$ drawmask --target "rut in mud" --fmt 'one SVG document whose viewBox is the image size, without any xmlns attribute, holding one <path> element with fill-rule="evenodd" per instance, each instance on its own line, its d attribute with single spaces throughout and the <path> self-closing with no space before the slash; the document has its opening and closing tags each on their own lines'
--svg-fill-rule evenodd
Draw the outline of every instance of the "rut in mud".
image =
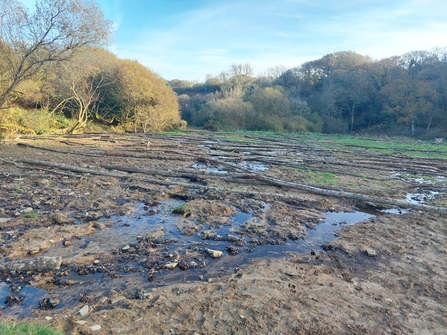
<svg viewBox="0 0 447 335">
<path fill-rule="evenodd" d="M 366 226 L 377 235 L 392 219 L 418 223 L 419 209 L 441 222 L 446 209 L 445 183 L 447 172 L 446 159 L 411 158 L 400 154 L 379 154 L 360 148 L 355 149 L 337 148 L 328 143 L 297 137 L 216 136 L 208 133 L 193 132 L 185 135 L 96 135 L 29 137 L 1 146 L 0 249 L 4 262 L 37 257 L 62 257 L 62 266 L 56 270 L 0 271 L 0 294 L 3 317 L 53 318 L 55 314 L 68 316 L 51 320 L 67 331 L 83 333 L 78 310 L 89 305 L 91 322 L 97 322 L 95 315 L 107 310 L 111 316 L 125 307 L 133 314 L 140 303 L 155 306 L 162 293 L 187 284 L 184 293 L 203 286 L 203 300 L 209 295 L 211 286 L 226 292 L 226 278 L 242 278 L 261 262 L 275 260 L 275 266 L 266 265 L 262 278 L 280 276 L 279 282 L 300 278 L 294 271 L 285 270 L 292 264 L 302 264 L 309 272 L 313 266 L 316 271 L 354 285 L 356 293 L 368 291 L 355 276 L 364 276 L 390 257 L 384 250 L 407 250 L 377 244 L 383 237 L 360 237 L 356 240 L 349 239 Z M 331 333 L 351 331 L 361 333 L 358 319 L 344 316 L 333 321 L 289 324 L 281 331 L 321 331 Z M 202 331 L 217 326 L 185 322 L 192 316 L 182 318 L 180 312 L 176 332 Z M 245 315 L 228 316 L 228 332 L 241 333 L 253 325 L 240 326 L 240 322 L 250 323 Z M 167 298 L 179 305 L 188 303 L 181 296 Z M 165 317 L 159 316 L 158 320 L 157 333 L 169 331 L 161 326 Z M 389 236 L 390 241 L 404 238 L 405 230 Z M 103 324 L 103 333 L 114 333 L 119 325 L 107 327 Z M 428 264 L 432 275 L 441 275 L 443 270 Z M 295 283 L 278 290 L 298 291 Z M 441 282 L 434 285 L 433 294 L 440 295 Z M 264 324 L 265 329 L 281 330 L 278 325 Z M 144 322 L 131 331 L 144 333 Z M 444 227 L 436 236 L 442 240 L 446 231 Z M 397 284 L 395 295 L 407 284 Z M 217 302 L 209 308 L 210 313 L 222 303 Z M 259 289 L 265 289 L 269 281 L 260 283 Z M 318 305 L 318 301 L 310 299 L 306 304 Z M 446 257 L 439 249 L 435 257 Z M 234 308 L 240 308 L 235 295 Z M 301 280 L 310 279 L 306 271 Z M 341 286 L 330 293 L 344 291 Z M 442 326 L 444 318 L 434 320 Z M 256 311 L 256 307 L 246 305 L 247 309 Z M 123 330 L 128 321 L 121 319 Z"/>
</svg>

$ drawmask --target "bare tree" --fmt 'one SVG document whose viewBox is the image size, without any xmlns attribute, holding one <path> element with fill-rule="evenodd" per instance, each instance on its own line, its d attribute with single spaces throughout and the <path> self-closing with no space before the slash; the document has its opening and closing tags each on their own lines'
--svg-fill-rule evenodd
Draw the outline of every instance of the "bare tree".
<svg viewBox="0 0 447 335">
<path fill-rule="evenodd" d="M 240 64 L 233 63 L 230 67 L 229 72 L 230 76 L 247 76 L 251 77 L 255 74 L 254 73 L 253 69 L 249 63 L 244 63 L 246 64 L 238 63 Z"/>
<path fill-rule="evenodd" d="M 287 70 L 287 68 L 283 65 L 279 65 L 269 68 L 265 71 L 265 75 L 270 78 L 274 80 L 275 80 L 281 77 Z"/>
<path fill-rule="evenodd" d="M 0 107 L 3 107 L 14 90 L 21 82 L 34 76 L 45 63 L 58 62 L 68 60 L 80 49 L 85 46 L 99 45 L 107 41 L 111 34 L 111 22 L 105 19 L 99 7 L 94 1 L 86 0 L 38 0 L 34 13 L 29 13 L 25 6 L 17 0 L 0 0 L 0 64 L 1 76 L 3 85 L 0 89 Z"/>
</svg>

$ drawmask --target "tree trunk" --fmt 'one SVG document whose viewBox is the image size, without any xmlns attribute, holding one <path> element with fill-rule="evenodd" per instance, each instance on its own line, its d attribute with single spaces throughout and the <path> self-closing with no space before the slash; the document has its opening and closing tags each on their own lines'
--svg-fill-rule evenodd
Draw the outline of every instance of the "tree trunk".
<svg viewBox="0 0 447 335">
<path fill-rule="evenodd" d="M 42 270 L 55 270 L 59 268 L 62 262 L 62 257 L 48 257 L 42 256 L 44 257 L 39 257 L 20 260 L 13 261 L 2 263 L 0 263 L 0 270 L 5 271 L 19 271 Z"/>
</svg>

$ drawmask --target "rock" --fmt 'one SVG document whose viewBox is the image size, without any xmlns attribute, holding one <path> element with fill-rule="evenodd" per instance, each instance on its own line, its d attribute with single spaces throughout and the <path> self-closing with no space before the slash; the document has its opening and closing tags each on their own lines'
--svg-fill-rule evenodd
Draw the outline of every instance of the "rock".
<svg viewBox="0 0 447 335">
<path fill-rule="evenodd" d="M 131 246 L 127 245 L 125 246 L 120 250 L 125 251 L 126 251 L 130 249 L 130 247 Z"/>
<path fill-rule="evenodd" d="M 105 223 L 96 221 L 94 222 L 93 222 L 92 226 L 97 229 L 101 229 L 102 230 L 106 228 L 107 227 Z"/>
<path fill-rule="evenodd" d="M 95 221 L 105 216 L 104 215 L 102 212 L 96 211 L 92 211 L 94 212 L 86 212 L 85 215 L 84 219 L 87 221 Z"/>
<path fill-rule="evenodd" d="M 79 314 L 82 316 L 86 316 L 89 312 L 89 307 L 90 306 L 86 305 L 84 306 L 79 310 Z"/>
<path fill-rule="evenodd" d="M 68 221 L 66 215 L 63 214 L 58 212 L 54 212 L 56 213 L 51 213 L 49 216 L 49 218 L 53 224 L 55 224 L 62 225 L 68 223 Z"/>
<path fill-rule="evenodd" d="M 47 316 L 46 315 L 45 320 L 50 321 L 54 318 L 51 318 L 53 317 Z"/>
<path fill-rule="evenodd" d="M 39 181 L 40 184 L 44 186 L 48 184 L 49 182 L 49 180 L 47 179 L 43 179 Z"/>
<path fill-rule="evenodd" d="M 144 290 L 140 288 L 141 289 L 137 289 L 135 293 L 135 299 L 138 299 L 143 300 L 145 298 L 145 294 Z"/>
<path fill-rule="evenodd" d="M 40 300 L 40 308 L 45 310 L 49 309 L 53 309 L 54 308 L 59 304 L 59 300 L 51 298 L 44 298 Z"/>
<path fill-rule="evenodd" d="M 367 250 L 366 248 L 366 253 L 369 257 L 373 257 L 377 256 L 377 252 L 373 249 L 368 248 Z"/>
<path fill-rule="evenodd" d="M 2 263 L 0 263 L 0 270 L 15 271 L 43 270 L 49 270 L 58 269 L 62 262 L 62 257 L 52 257 L 42 256 L 28 259 L 13 261 Z"/>
<path fill-rule="evenodd" d="M 64 242 L 63 240 L 63 245 L 66 247 L 70 246 L 72 244 L 71 241 L 67 240 L 65 240 Z"/>
<path fill-rule="evenodd" d="M 0 225 L 8 222 L 9 221 L 13 219 L 11 218 L 0 218 Z"/>
<path fill-rule="evenodd" d="M 172 262 L 174 263 L 169 263 L 165 265 L 166 269 L 172 270 L 176 268 L 178 264 L 177 262 Z"/>
<path fill-rule="evenodd" d="M 74 322 L 77 324 L 82 325 L 83 325 L 87 323 L 87 321 L 83 320 L 78 320 Z"/>
<path fill-rule="evenodd" d="M 121 301 L 127 299 L 123 296 L 116 296 L 118 297 L 114 297 L 111 301 L 112 304 L 115 304 Z"/>
<path fill-rule="evenodd" d="M 25 298 L 25 296 L 23 295 L 17 295 L 9 294 L 4 301 L 5 304 L 9 307 L 15 304 L 19 305 Z"/>
<path fill-rule="evenodd" d="M 209 249 L 206 249 L 207 253 L 211 256 L 210 257 L 214 258 L 218 258 L 222 256 L 222 251 Z"/>
<path fill-rule="evenodd" d="M 231 255 L 237 255 L 239 251 L 239 248 L 233 246 L 230 246 L 226 247 L 227 252 Z"/>
<path fill-rule="evenodd" d="M 97 331 L 101 329 L 101 326 L 99 325 L 95 325 L 88 328 L 92 331 Z"/>
<path fill-rule="evenodd" d="M 20 212 L 23 214 L 29 213 L 33 212 L 33 208 L 32 207 L 28 207 L 24 209 Z"/>
<path fill-rule="evenodd" d="M 34 249 L 32 249 L 28 251 L 28 255 L 34 255 L 39 253 L 40 251 L 40 249 L 36 248 Z"/>
</svg>

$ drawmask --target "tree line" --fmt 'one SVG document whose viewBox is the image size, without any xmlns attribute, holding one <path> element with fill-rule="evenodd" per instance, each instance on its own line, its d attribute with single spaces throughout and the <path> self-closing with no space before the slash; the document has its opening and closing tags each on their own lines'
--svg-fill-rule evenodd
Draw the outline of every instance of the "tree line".
<svg viewBox="0 0 447 335">
<path fill-rule="evenodd" d="M 413 51 L 402 55 L 374 61 L 370 58 L 351 51 L 342 51 L 329 54 L 291 69 L 278 66 L 270 69 L 263 75 L 255 77 L 249 64 L 234 64 L 226 71 L 217 76 L 208 76 L 204 83 L 194 83 L 178 80 L 170 81 L 171 87 L 177 92 L 183 118 L 194 125 L 216 130 L 238 129 L 280 131 L 322 131 L 330 133 L 362 132 L 440 137 L 447 131 L 447 49 L 437 49 L 432 51 Z"/>
<path fill-rule="evenodd" d="M 216 76 L 208 75 L 204 83 L 194 83 L 184 80 L 172 80 L 168 82 L 136 61 L 120 59 L 104 49 L 113 34 L 113 27 L 93 0 L 38 0 L 32 13 L 19 0 L 0 0 L 0 128 L 26 129 L 32 126 L 39 132 L 46 132 L 39 123 L 48 123 L 47 128 L 60 128 L 64 131 L 77 132 L 92 121 L 122 128 L 128 131 L 157 131 L 185 127 L 186 123 L 212 130 L 252 130 L 343 133 L 350 132 L 367 132 L 434 137 L 443 137 L 447 129 L 447 48 L 428 51 L 416 51 L 380 60 L 349 51 L 335 52 L 291 69 L 280 66 L 270 68 L 262 75 L 256 77 L 250 64 L 234 64 Z"/>
<path fill-rule="evenodd" d="M 86 0 L 37 0 L 35 9 L 32 13 L 18 0 L 0 0 L 0 127 L 28 127 L 33 113 L 22 115 L 16 107 L 43 111 L 49 121 L 53 122 L 53 127 L 59 127 L 74 133 L 86 126 L 88 122 L 93 121 L 110 125 L 119 125 L 126 130 L 141 131 L 160 131 L 182 126 L 176 94 L 166 85 L 166 81 L 136 61 L 119 59 L 112 53 L 103 48 L 108 42 L 113 34 L 112 23 L 104 18 L 103 14 L 95 2 Z"/>
</svg>

